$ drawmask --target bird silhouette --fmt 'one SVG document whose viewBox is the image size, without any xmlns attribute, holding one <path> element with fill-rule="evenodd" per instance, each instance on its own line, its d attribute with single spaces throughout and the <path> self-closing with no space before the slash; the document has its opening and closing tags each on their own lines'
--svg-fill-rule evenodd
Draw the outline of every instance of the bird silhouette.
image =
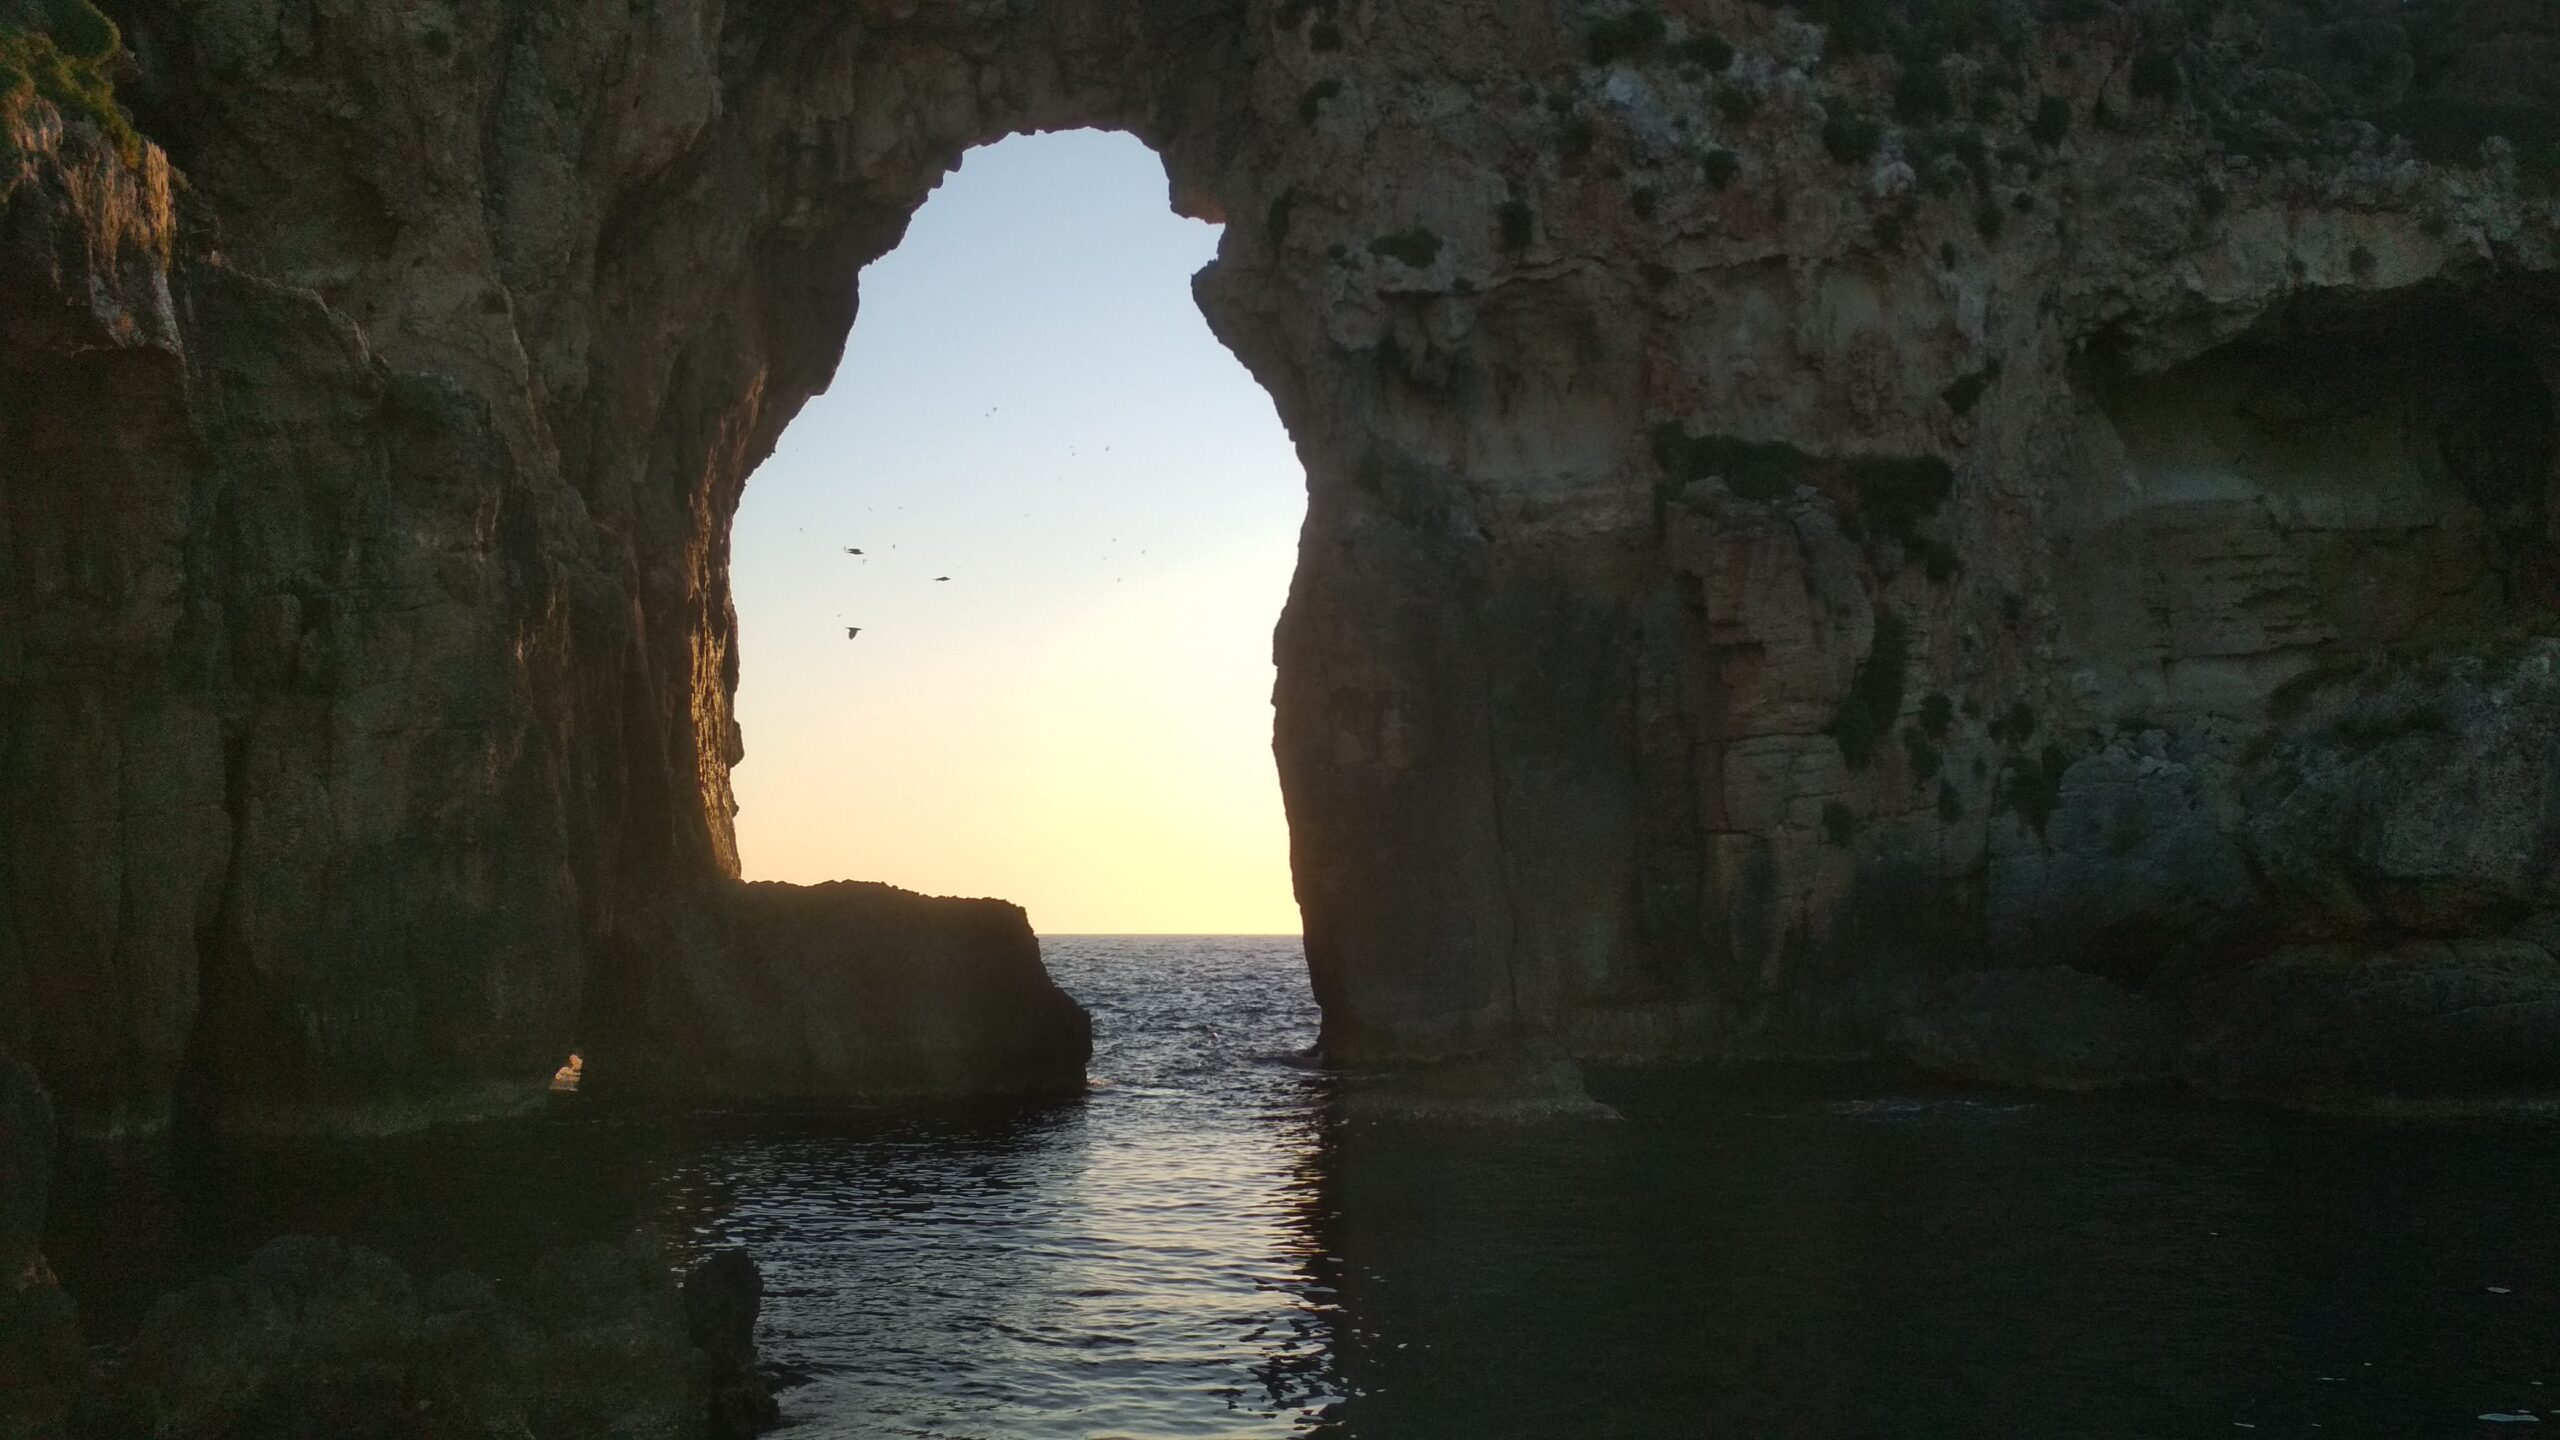
<svg viewBox="0 0 2560 1440">
<path fill-rule="evenodd" d="M 936 583 L 941 583 L 948 582 L 951 578 L 949 575 L 936 577 Z"/>
<path fill-rule="evenodd" d="M 862 627 L 856 626 L 847 626 L 846 630 L 848 640 L 858 637 L 861 632 Z"/>
<path fill-rule="evenodd" d="M 861 548 L 847 547 L 845 553 L 852 556 L 863 556 L 865 552 Z"/>
</svg>

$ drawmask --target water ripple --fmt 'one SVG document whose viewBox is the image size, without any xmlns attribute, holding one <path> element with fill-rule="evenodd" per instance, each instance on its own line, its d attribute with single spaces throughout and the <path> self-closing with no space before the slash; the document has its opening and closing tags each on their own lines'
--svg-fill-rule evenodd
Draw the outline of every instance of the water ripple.
<svg viewBox="0 0 2560 1440">
<path fill-rule="evenodd" d="M 1322 1075 L 1300 1062 L 1316 1037 L 1302 958 L 1295 939 L 1051 941 L 1045 943 L 1051 971 L 1097 1015 L 1093 1089 L 1079 1109 L 1045 1122 L 796 1138 L 750 1133 L 705 1152 L 685 1180 L 720 1212 L 718 1239 L 751 1245 L 770 1258 L 766 1345 L 786 1367 L 814 1378 L 787 1398 L 799 1433 L 921 1437 L 1071 1434 L 1158 1437 L 1283 1435 L 1301 1431 L 1344 1394 L 1330 1376 L 1328 1292 L 1309 1272 L 1309 1212 Z M 1219 997 L 1214 1016 L 1198 1008 L 1203 992 Z"/>
</svg>

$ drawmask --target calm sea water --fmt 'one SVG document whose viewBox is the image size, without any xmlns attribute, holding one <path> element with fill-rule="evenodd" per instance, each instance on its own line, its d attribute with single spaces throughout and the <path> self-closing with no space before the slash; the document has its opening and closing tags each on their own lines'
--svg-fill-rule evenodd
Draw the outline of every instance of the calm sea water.
<svg viewBox="0 0 2560 1440">
<path fill-rule="evenodd" d="M 112 1339 L 154 1290 L 229 1263 L 275 1232 L 345 1233 L 428 1271 L 459 1264 L 505 1273 L 548 1246 L 651 1224 L 686 1246 L 749 1245 L 767 1271 L 766 1351 L 802 1381 L 784 1397 L 794 1434 L 811 1437 L 1363 1437 L 1367 1440 L 1495 1440 L 1499 1437 L 2125 1437 L 2507 1434 L 2560 1412 L 2560 1127 L 2545 1123 L 2377 1123 L 2256 1113 L 2168 1098 L 2058 1099 L 1944 1089 L 1895 1074 L 1616 1076 L 1599 1086 L 1627 1121 L 1526 1128 L 1349 1127 L 1326 1118 L 1326 1077 L 1303 1062 L 1316 1022 L 1294 941 L 1064 938 L 1046 942 L 1053 970 L 1096 1014 L 1095 1090 L 1082 1104 L 1040 1112 L 835 1119 L 654 1116 L 565 1105 L 543 1119 L 368 1146 L 256 1150 L 189 1173 L 181 1187 L 78 1181 L 57 1210 L 56 1260 L 98 1331 Z"/>
</svg>

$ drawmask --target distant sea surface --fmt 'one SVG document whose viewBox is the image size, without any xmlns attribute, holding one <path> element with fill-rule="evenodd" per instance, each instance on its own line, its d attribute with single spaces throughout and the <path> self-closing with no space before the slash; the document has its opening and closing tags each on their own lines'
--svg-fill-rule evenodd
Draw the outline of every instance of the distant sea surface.
<svg viewBox="0 0 2560 1440">
<path fill-rule="evenodd" d="M 459 1265 L 507 1275 L 545 1248 L 654 1226 L 682 1249 L 746 1245 L 766 1271 L 765 1351 L 799 1382 L 783 1396 L 792 1434 L 811 1437 L 1360 1437 L 1364 1440 L 1837 1437 L 2475 1436 L 2560 1421 L 2560 1125 L 2528 1121 L 2391 1123 L 2260 1113 L 2167 1096 L 2060 1098 L 1948 1089 L 1893 1073 L 1604 1076 L 1598 1088 L 1628 1119 L 1541 1127 L 1348 1126 L 1326 1117 L 1327 1077 L 1305 1060 L 1317 1023 L 1295 939 L 1050 937 L 1049 965 L 1096 1017 L 1094 1088 L 1082 1103 L 1034 1112 L 834 1118 L 654 1115 L 566 1101 L 541 1118 L 356 1147 L 286 1146 L 240 1152 L 172 1187 L 85 1177 L 56 1206 L 54 1258 L 100 1336 L 131 1329 L 151 1293 L 231 1264 L 274 1233 L 341 1233 L 429 1273 Z"/>
</svg>

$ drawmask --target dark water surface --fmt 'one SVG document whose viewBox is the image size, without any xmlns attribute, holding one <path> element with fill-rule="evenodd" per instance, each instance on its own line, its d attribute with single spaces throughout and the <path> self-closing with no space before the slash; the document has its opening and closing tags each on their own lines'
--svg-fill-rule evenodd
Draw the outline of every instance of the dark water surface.
<svg viewBox="0 0 2560 1440">
<path fill-rule="evenodd" d="M 1399 1440 L 1517 1437 L 2416 1436 L 2539 1433 L 2518 1417 L 2560 1410 L 2560 1125 L 2540 1122 L 2383 1123 L 2262 1114 L 2165 1097 L 2061 1099 L 1939 1089 L 1903 1076 L 1619 1077 L 1602 1088 L 1628 1121 L 1540 1128 L 1343 1127 L 1324 1118 L 1325 1078 L 1298 1060 L 1315 1027 L 1295 940 L 1050 939 L 1051 968 L 1096 1014 L 1095 1090 L 1083 1104 L 1041 1112 L 842 1120 L 653 1116 L 565 1105 L 545 1118 L 368 1146 L 259 1150 L 189 1177 L 183 1200 L 85 1180 L 58 1205 L 54 1258 L 100 1333 L 129 1328 L 150 1292 L 235 1261 L 261 1238 L 296 1230 L 349 1235 L 429 1272 L 457 1265 L 507 1274 L 547 1247 L 652 1224 L 686 1247 L 747 1244 L 765 1264 L 767 1353 L 809 1379 L 784 1397 L 799 1436 L 1315 1436 Z"/>
</svg>

